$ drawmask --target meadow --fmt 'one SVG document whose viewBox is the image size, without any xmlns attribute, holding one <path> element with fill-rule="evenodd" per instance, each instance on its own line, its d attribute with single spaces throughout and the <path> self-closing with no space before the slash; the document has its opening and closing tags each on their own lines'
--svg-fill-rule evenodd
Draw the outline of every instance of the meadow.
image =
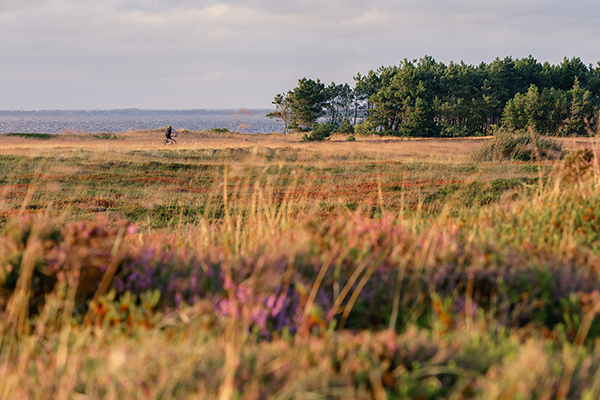
<svg viewBox="0 0 600 400">
<path fill-rule="evenodd" d="M 600 170 L 595 143 L 591 138 L 561 138 L 566 157 L 555 161 L 474 161 L 473 153 L 491 138 L 427 139 L 357 136 L 355 143 L 338 134 L 321 143 L 304 143 L 298 135 L 247 135 L 181 131 L 176 146 L 162 146 L 162 130 L 112 134 L 0 135 L 0 398 L 113 399 L 334 399 L 600 399 L 600 186 Z"/>
</svg>

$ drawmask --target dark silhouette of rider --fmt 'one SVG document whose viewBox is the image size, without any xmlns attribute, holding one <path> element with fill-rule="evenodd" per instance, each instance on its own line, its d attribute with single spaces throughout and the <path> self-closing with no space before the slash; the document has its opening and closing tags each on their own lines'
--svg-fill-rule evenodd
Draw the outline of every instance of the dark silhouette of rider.
<svg viewBox="0 0 600 400">
<path fill-rule="evenodd" d="M 171 141 L 173 138 L 172 139 L 172 135 L 174 132 L 176 136 L 176 131 L 173 129 L 171 125 L 168 125 L 166 132 L 165 131 L 165 136 L 167 140 Z"/>
</svg>

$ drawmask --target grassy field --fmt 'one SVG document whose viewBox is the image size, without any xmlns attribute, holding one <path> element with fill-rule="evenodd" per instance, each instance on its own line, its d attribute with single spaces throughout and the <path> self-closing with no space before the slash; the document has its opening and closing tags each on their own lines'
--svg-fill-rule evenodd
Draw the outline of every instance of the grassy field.
<svg viewBox="0 0 600 400">
<path fill-rule="evenodd" d="M 303 143 L 299 136 L 181 132 L 176 146 L 163 146 L 160 130 L 114 134 L 0 135 L 0 398 L 111 399 L 148 398 L 291 399 L 596 399 L 600 397 L 600 280 L 600 174 L 592 140 L 584 138 L 561 139 L 569 154 L 561 161 L 475 163 L 470 154 L 491 139 L 414 139 L 359 137 L 353 143 L 338 135 L 323 143 Z"/>
</svg>

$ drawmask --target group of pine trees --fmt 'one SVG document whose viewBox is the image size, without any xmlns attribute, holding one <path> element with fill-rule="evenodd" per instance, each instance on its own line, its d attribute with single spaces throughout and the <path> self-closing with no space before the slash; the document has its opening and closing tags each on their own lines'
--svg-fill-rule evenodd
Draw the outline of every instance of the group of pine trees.
<svg viewBox="0 0 600 400">
<path fill-rule="evenodd" d="M 302 78 L 295 89 L 276 96 L 273 103 L 277 109 L 268 116 L 284 121 L 284 132 L 313 130 L 316 123 L 326 124 L 334 130 L 397 135 L 437 137 L 487 135 L 496 127 L 503 127 L 515 131 L 533 129 L 538 132 L 565 135 L 585 134 L 590 127 L 595 130 L 600 106 L 600 66 L 586 65 L 579 58 L 565 59 L 558 66 L 539 62 L 531 56 L 522 59 L 498 58 L 488 64 L 468 65 L 463 62 L 446 65 L 435 61 L 430 55 L 418 60 L 404 60 L 397 66 L 381 67 L 376 71 L 354 77 L 354 86 L 333 83 L 327 86 L 318 80 Z"/>
</svg>

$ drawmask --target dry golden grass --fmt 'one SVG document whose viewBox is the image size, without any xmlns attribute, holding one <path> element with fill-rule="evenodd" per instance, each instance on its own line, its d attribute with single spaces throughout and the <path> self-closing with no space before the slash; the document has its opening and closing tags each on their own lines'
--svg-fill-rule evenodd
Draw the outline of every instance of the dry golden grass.
<svg viewBox="0 0 600 400">
<path fill-rule="evenodd" d="M 262 135 L 197 133 L 187 132 L 180 135 L 176 146 L 170 147 L 162 144 L 163 135 L 162 131 L 141 131 L 116 134 L 119 139 L 103 140 L 95 138 L 88 134 L 59 135 L 49 140 L 42 140 L 14 137 L 0 136 L 0 153 L 7 155 L 43 156 L 69 153 L 82 150 L 99 152 L 107 151 L 120 153 L 135 150 L 148 150 L 169 149 L 186 150 L 240 148 L 259 146 L 277 149 L 282 148 L 317 150 L 326 155 L 332 153 L 366 152 L 384 158 L 392 160 L 418 156 L 453 158 L 465 157 L 486 138 L 450 139 L 416 139 L 408 140 L 399 138 L 357 137 L 356 142 L 345 142 L 345 136 L 335 135 L 331 140 L 319 143 L 303 143 L 300 135 L 290 135 L 272 134 Z"/>
<path fill-rule="evenodd" d="M 168 208 L 166 218 L 178 219 L 178 213 L 170 208 L 178 204 L 189 216 L 188 221 L 196 221 L 195 214 L 209 215 L 221 206 L 223 187 L 227 186 L 230 195 L 240 196 L 259 187 L 279 201 L 288 193 L 305 207 L 313 207 L 323 214 L 336 214 L 348 209 L 380 207 L 385 210 L 416 209 L 423 201 L 427 210 L 436 212 L 452 198 L 456 208 L 470 207 L 474 198 L 486 198 L 483 187 L 470 187 L 471 183 L 514 179 L 513 185 L 538 176 L 538 167 L 515 162 L 474 165 L 469 157 L 471 152 L 490 138 L 432 139 L 407 139 L 391 137 L 358 136 L 356 142 L 347 142 L 344 135 L 334 135 L 329 141 L 303 143 L 300 135 L 265 134 L 259 135 L 181 131 L 175 146 L 163 146 L 163 131 L 153 130 L 105 135 L 99 134 L 61 134 L 46 140 L 0 135 L 0 156 L 13 156 L 17 159 L 3 159 L 4 174 L 0 174 L 0 218 L 7 218 L 28 209 L 38 212 L 48 209 L 70 210 L 78 217 L 106 209 L 119 218 L 132 218 L 137 222 L 151 224 L 145 216 L 157 207 Z M 571 140 L 569 146 L 584 146 L 587 139 Z"/>
<path fill-rule="evenodd" d="M 318 151 L 321 155 L 320 160 L 326 160 L 333 156 L 348 154 L 364 154 L 373 159 L 384 161 L 405 161 L 416 160 L 450 163 L 466 163 L 470 154 L 474 149 L 482 145 L 490 137 L 466 138 L 416 138 L 411 139 L 390 137 L 369 136 L 365 137 L 357 136 L 355 142 L 347 142 L 345 135 L 334 135 L 330 140 L 322 142 L 303 142 L 300 134 L 284 135 L 276 133 L 268 134 L 252 134 L 197 132 L 181 132 L 176 146 L 166 146 L 162 144 L 164 134 L 162 130 L 115 133 L 116 139 L 100 139 L 90 134 L 62 134 L 48 140 L 42 140 L 0 135 L 0 154 L 31 157 L 68 156 L 87 151 L 99 154 L 108 153 L 103 157 L 112 158 L 109 154 L 114 153 L 115 158 L 121 158 L 123 153 L 138 151 L 175 150 L 238 149 L 261 147 L 311 152 Z M 581 149 L 591 145 L 592 138 L 559 138 L 567 150 Z"/>
<path fill-rule="evenodd" d="M 128 250 L 139 281 L 161 286 L 160 295 L 165 305 L 196 287 L 197 278 L 206 283 L 196 304 L 168 310 L 139 297 L 103 298 L 96 323 L 87 327 L 81 312 L 70 320 L 76 305 L 78 288 L 88 287 L 84 280 L 67 279 L 49 296 L 25 335 L 26 293 L 13 299 L 7 312 L 16 323 L 0 325 L 0 398 L 257 398 L 444 398 L 489 399 L 492 392 L 499 398 L 576 398 L 584 388 L 592 399 L 600 387 L 595 350 L 582 339 L 600 337 L 597 327 L 589 328 L 600 307 L 595 295 L 579 292 L 577 270 L 594 271 L 596 232 L 588 222 L 598 220 L 597 189 L 566 190 L 572 197 L 544 193 L 528 200 L 531 187 L 516 193 L 511 184 L 538 188 L 537 180 L 552 167 L 546 163 L 500 162 L 473 165 L 468 154 L 488 138 L 403 140 L 398 138 L 360 137 L 348 143 L 342 135 L 321 143 L 302 143 L 299 136 L 181 133 L 178 146 L 163 146 L 161 131 L 123 133 L 112 139 L 70 134 L 46 140 L 0 137 L 0 227 L 5 235 L 0 247 L 23 252 L 22 270 L 31 272 L 33 255 L 50 264 L 60 248 L 77 272 L 101 265 L 115 265 Z M 568 285 L 567 333 L 576 332 L 580 345 L 574 349 L 563 328 L 530 323 L 522 327 L 505 325 L 502 304 L 514 305 L 515 315 L 530 303 L 549 302 Z M 275 327 L 269 298 L 287 299 L 289 288 L 291 309 L 280 308 L 293 318 L 285 330 Z M 253 310 L 269 310 L 269 331 L 263 334 L 254 319 Z M 572 380 L 573 396 L 539 397 L 539 392 L 570 387 Z M 56 245 L 41 240 L 45 225 L 61 231 Z M 325 316 L 338 313 L 346 297 L 342 324 L 326 326 Z M 520 271 L 530 271 L 541 283 L 561 281 L 561 285 L 528 285 Z M 137 225 L 130 237 L 122 222 L 104 227 L 105 219 L 125 219 Z M 494 287 L 499 306 L 490 306 L 488 284 L 500 281 L 507 282 Z M 567 148 L 587 146 L 587 139 L 565 139 Z M 570 314 L 590 322 L 582 330 L 572 324 Z M 40 224 L 25 241 L 23 233 L 31 220 Z M 115 279 L 130 279 L 125 263 Z M 483 207 L 502 195 L 501 207 Z M 478 280 L 464 280 L 477 267 Z M 532 321 L 544 323 L 544 314 L 531 316 Z M 563 311 L 557 303 L 547 303 L 547 308 Z M 237 312 L 223 315 L 224 304 Z M 552 219 L 571 213 L 571 220 Z M 298 325 L 296 336 L 287 328 Z M 41 215 L 19 219 L 25 213 Z M 597 381 L 589 389 L 592 373 Z"/>
</svg>

